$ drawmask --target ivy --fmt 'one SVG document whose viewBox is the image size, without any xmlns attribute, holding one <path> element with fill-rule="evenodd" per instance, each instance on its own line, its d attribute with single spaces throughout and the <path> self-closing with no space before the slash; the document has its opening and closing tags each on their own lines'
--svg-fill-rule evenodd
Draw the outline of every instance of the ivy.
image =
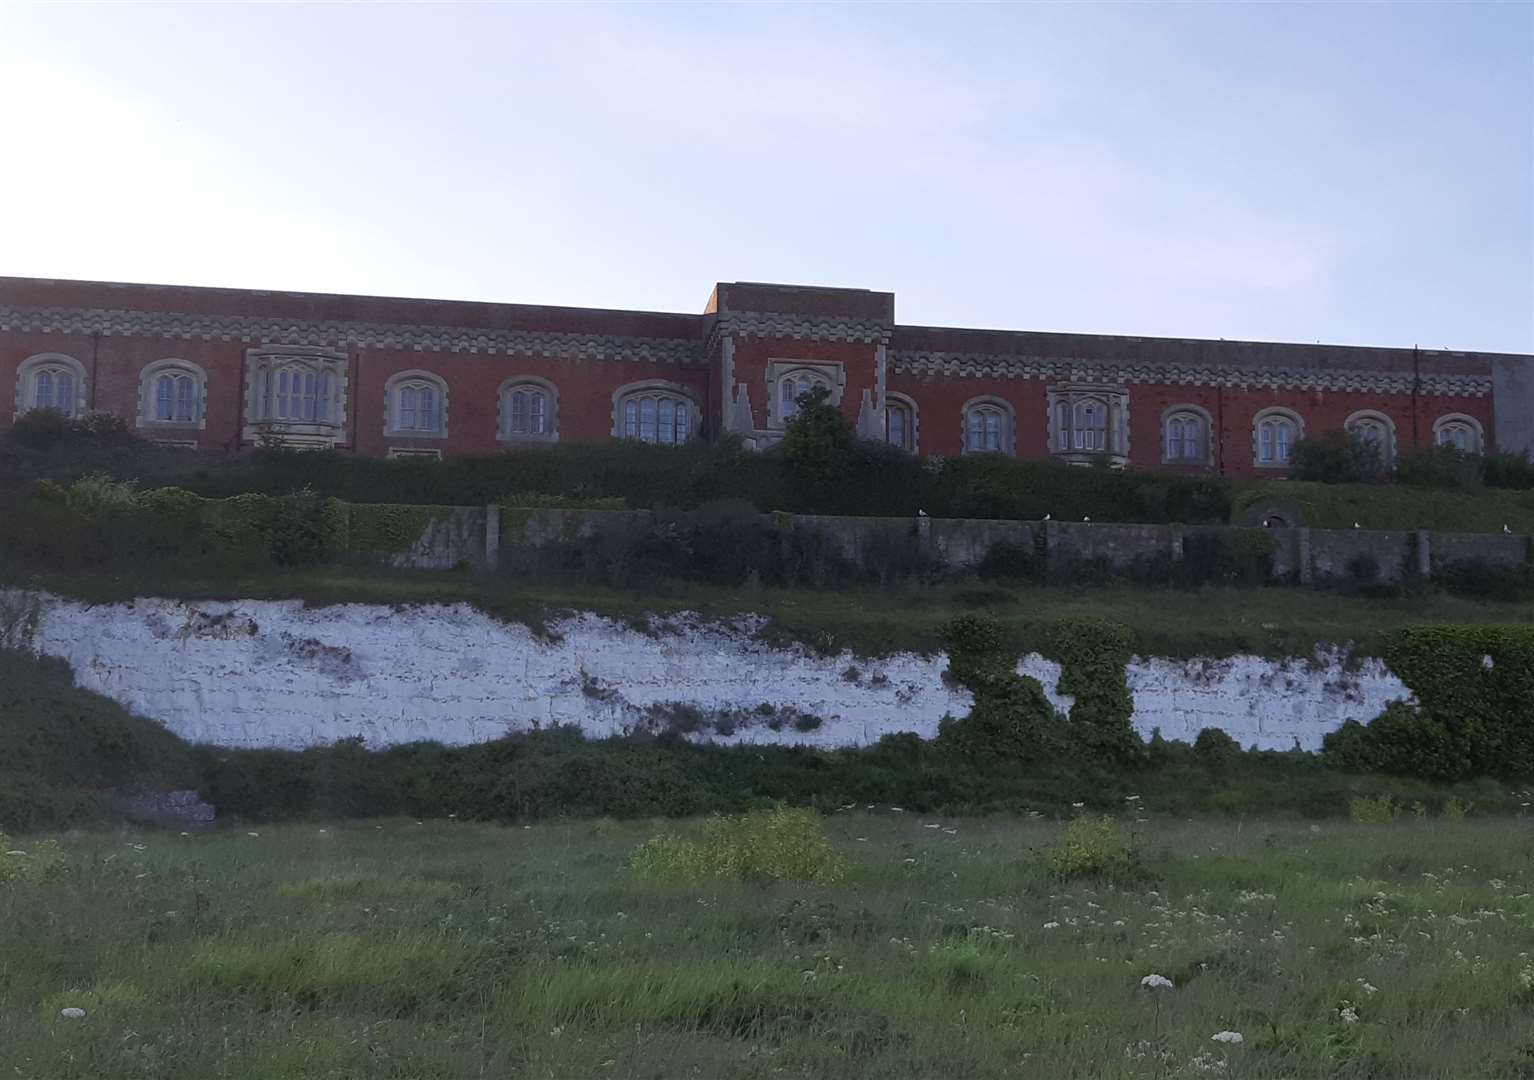
<svg viewBox="0 0 1534 1080">
<path fill-rule="evenodd" d="M 1141 759 L 1145 751 L 1143 742 L 1132 726 L 1133 700 L 1127 685 L 1126 668 L 1133 651 L 1133 636 L 1127 627 L 1097 618 L 1062 619 L 1050 629 L 1043 653 L 1062 665 L 1058 693 L 1076 698 L 1070 716 L 1073 741 L 1088 760 L 1124 763 Z"/>
<path fill-rule="evenodd" d="M 390 554 L 409 550 L 442 512 L 438 507 L 386 504 L 351 504 L 349 508 L 349 529 L 347 551 L 368 554 Z"/>
<path fill-rule="evenodd" d="M 1395 703 L 1366 727 L 1352 721 L 1325 739 L 1323 754 L 1331 764 L 1354 771 L 1369 770 L 1436 779 L 1457 779 L 1478 776 L 1534 778 L 1534 629 L 1527 626 L 1408 626 L 1388 636 L 1382 657 L 1390 668 L 1415 694 L 1417 704 Z"/>
</svg>

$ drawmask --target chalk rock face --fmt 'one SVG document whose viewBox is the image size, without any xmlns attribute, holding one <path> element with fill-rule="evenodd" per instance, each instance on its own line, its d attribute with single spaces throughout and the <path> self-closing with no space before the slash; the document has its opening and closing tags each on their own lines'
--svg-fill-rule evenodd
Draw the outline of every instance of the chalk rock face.
<svg viewBox="0 0 1534 1080">
<path fill-rule="evenodd" d="M 574 725 L 591 737 L 667 729 L 719 743 L 785 743 L 829 747 L 866 745 L 899 731 L 931 739 L 944 715 L 963 717 L 973 704 L 970 692 L 943 680 L 947 657 L 902 653 L 874 660 L 766 645 L 754 636 L 761 620 L 748 616 L 721 623 L 685 615 L 653 620 L 645 630 L 586 613 L 554 622 L 542 633 L 499 621 L 467 605 L 390 606 L 351 604 L 311 608 L 298 601 L 183 601 L 156 599 L 94 605 L 33 593 L 27 645 L 70 664 L 76 681 L 191 740 L 232 747 L 300 747 L 359 737 L 372 748 L 422 740 L 462 745 L 556 725 Z M 1137 657 L 1126 669 L 1139 732 L 1191 741 L 1204 726 L 1222 729 L 1246 746 L 1317 749 L 1323 735 L 1348 719 L 1370 720 L 1408 689 L 1377 660 L 1347 668 L 1339 656 L 1289 661 L 1237 656 L 1184 661 Z M 1057 691 L 1061 667 L 1037 654 L 1021 658 L 1017 673 L 1037 679 L 1053 705 L 1067 715 L 1075 702 Z"/>
</svg>

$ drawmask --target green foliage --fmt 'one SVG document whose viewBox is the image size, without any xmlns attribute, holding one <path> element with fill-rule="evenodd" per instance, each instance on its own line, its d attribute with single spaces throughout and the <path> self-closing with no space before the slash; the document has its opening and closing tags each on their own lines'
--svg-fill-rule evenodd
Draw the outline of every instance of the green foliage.
<svg viewBox="0 0 1534 1080">
<path fill-rule="evenodd" d="M 439 511 L 434 507 L 396 504 L 339 504 L 347 507 L 349 512 L 348 537 L 348 549 L 353 552 L 383 555 L 408 551 L 421 537 Z"/>
<path fill-rule="evenodd" d="M 1340 431 L 1327 431 L 1298 440 L 1291 449 L 1291 476 L 1296 480 L 1335 484 L 1376 483 L 1382 481 L 1386 474 L 1383 458 L 1377 445 L 1355 433 Z"/>
<path fill-rule="evenodd" d="M 340 554 L 346 547 L 345 524 L 345 509 L 307 486 L 277 499 L 277 508 L 271 524 L 270 550 L 272 561 L 279 567 L 294 567 L 326 562 Z"/>
<path fill-rule="evenodd" d="M 1390 636 L 1384 653 L 1387 664 L 1416 695 L 1417 704 L 1395 703 L 1366 727 L 1351 722 L 1325 739 L 1324 755 L 1335 767 L 1448 780 L 1473 776 L 1534 777 L 1534 723 L 1530 723 L 1529 702 L 1534 700 L 1534 629 L 1523 627 L 1468 626 L 1426 626 L 1401 629 Z"/>
<path fill-rule="evenodd" d="M 1486 459 L 1478 454 L 1468 453 L 1452 446 L 1434 444 L 1400 453 L 1396 462 L 1396 479 L 1400 483 L 1412 486 L 1454 488 L 1477 492 L 1485 485 Z"/>
<path fill-rule="evenodd" d="M 1068 823 L 1061 838 L 1045 850 L 1044 861 L 1048 874 L 1061 883 L 1085 879 L 1110 881 L 1115 884 L 1132 884 L 1143 878 L 1144 874 L 1138 853 L 1130 837 L 1107 815 L 1082 815 Z"/>
<path fill-rule="evenodd" d="M 1475 805 L 1455 797 L 1450 797 L 1442 805 L 1442 815 L 1445 820 L 1458 825 L 1463 822 Z"/>
<path fill-rule="evenodd" d="M 696 839 L 662 831 L 638 847 L 630 858 L 630 866 L 642 876 L 669 881 L 691 881 L 712 878 L 730 878 L 753 882 L 792 881 L 832 882 L 845 874 L 845 861 L 835 852 L 818 815 L 814 811 L 780 807 L 729 818 L 716 817 L 705 820 Z"/>
<path fill-rule="evenodd" d="M 1375 796 L 1357 796 L 1349 802 L 1349 815 L 1354 824 L 1388 824 L 1399 818 L 1404 808 L 1390 796 L 1384 794 Z"/>
<path fill-rule="evenodd" d="M 1229 766 L 1238 759 L 1242 751 L 1240 745 L 1227 733 L 1217 728 L 1202 728 L 1196 737 L 1193 746 L 1194 755 L 1200 763 L 1211 769 L 1222 769 Z"/>
<path fill-rule="evenodd" d="M 1534 462 L 1525 450 L 1521 453 L 1505 452 L 1488 455 L 1484 458 L 1484 478 L 1487 486 L 1527 491 L 1534 490 Z"/>
<path fill-rule="evenodd" d="M 1256 484 L 1240 492 L 1233 501 L 1236 514 L 1257 503 L 1278 499 L 1298 505 L 1305 525 L 1313 528 L 1350 529 L 1356 521 L 1365 529 L 1390 530 L 1428 529 L 1446 532 L 1501 533 L 1504 525 L 1519 533 L 1534 532 L 1534 491 L 1488 490 L 1476 492 L 1446 488 L 1424 488 L 1399 484 L 1377 485 L 1324 484 L 1289 480 Z"/>
<path fill-rule="evenodd" d="M 1133 651 L 1133 635 L 1126 627 L 1093 617 L 1058 621 L 1052 626 L 1044 654 L 1062 664 L 1057 693 L 1076 698 L 1070 713 L 1070 729 L 1077 751 L 1088 760 L 1128 764 L 1144 758 L 1144 744 L 1132 726 L 1133 700 L 1126 682 L 1126 667 Z"/>
<path fill-rule="evenodd" d="M 134 481 L 117 482 L 104 473 L 93 473 L 74 482 L 65 491 L 65 505 L 74 512 L 89 520 L 95 521 L 104 516 L 131 510 L 139 505 L 139 496 Z"/>
<path fill-rule="evenodd" d="M 1183 539 L 1183 559 L 1176 567 L 1176 582 L 1186 588 L 1210 584 L 1225 584 L 1252 587 L 1265 585 L 1272 577 L 1276 545 L 1272 532 L 1261 529 L 1189 529 Z"/>
<path fill-rule="evenodd" d="M 609 510 L 623 510 L 627 508 L 627 501 L 623 496 L 603 497 L 581 497 L 534 492 L 514 492 L 497 500 L 496 504 L 502 508 L 517 509 Z"/>
<path fill-rule="evenodd" d="M 116 450 L 140 442 L 130 430 L 125 420 L 108 413 L 90 413 L 79 419 L 73 419 L 54 409 L 33 409 L 17 418 L 9 436 L 14 443 L 30 450 L 53 452 L 83 447 Z"/>
<path fill-rule="evenodd" d="M 839 409 L 827 403 L 829 392 L 825 387 L 818 386 L 799 396 L 795 403 L 795 411 L 786 424 L 780 448 L 794 482 L 817 503 L 838 491 L 848 481 L 853 470 L 853 453 L 856 437 L 852 426 Z"/>
<path fill-rule="evenodd" d="M 66 868 L 66 857 L 56 840 L 48 839 L 26 842 L 12 838 L 0 831 L 0 887 L 41 883 L 63 875 Z"/>
</svg>

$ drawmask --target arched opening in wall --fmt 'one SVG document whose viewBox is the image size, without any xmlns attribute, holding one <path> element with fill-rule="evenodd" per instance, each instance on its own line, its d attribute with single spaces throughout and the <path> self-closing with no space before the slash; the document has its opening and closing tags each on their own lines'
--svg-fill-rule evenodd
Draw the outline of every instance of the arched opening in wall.
<svg viewBox="0 0 1534 1080">
<path fill-rule="evenodd" d="M 86 399 L 86 378 L 83 365 L 71 356 L 57 353 L 46 353 L 29 357 L 19 366 L 17 375 L 15 415 L 35 410 L 51 410 L 72 418 L 84 415 Z"/>
<path fill-rule="evenodd" d="M 614 436 L 662 445 L 681 445 L 693 438 L 697 431 L 700 411 L 692 397 L 679 385 L 660 380 L 653 380 L 621 388 L 615 395 L 615 415 Z"/>
<path fill-rule="evenodd" d="M 965 404 L 962 414 L 962 442 L 964 453 L 1012 453 L 1015 446 L 1014 412 L 1009 404 L 999 398 L 983 397 L 973 399 Z"/>
<path fill-rule="evenodd" d="M 431 372 L 416 370 L 398 373 L 389 379 L 385 388 L 386 399 L 385 434 L 419 438 L 445 437 L 447 433 L 447 413 L 448 395 L 445 380 Z"/>
</svg>

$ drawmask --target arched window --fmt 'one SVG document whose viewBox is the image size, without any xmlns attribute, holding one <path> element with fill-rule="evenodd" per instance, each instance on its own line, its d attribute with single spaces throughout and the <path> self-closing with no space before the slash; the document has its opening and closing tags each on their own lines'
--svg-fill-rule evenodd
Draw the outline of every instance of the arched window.
<svg viewBox="0 0 1534 1080">
<path fill-rule="evenodd" d="M 1299 417 L 1289 410 L 1275 408 L 1261 411 L 1254 419 L 1254 433 L 1256 444 L 1256 464 L 1261 467 L 1280 468 L 1289 466 L 1291 447 L 1301 437 L 1303 429 Z"/>
<path fill-rule="evenodd" d="M 41 354 L 25 360 L 18 369 L 16 409 L 17 414 L 36 409 L 51 409 L 71 418 L 83 413 L 85 391 L 85 379 L 83 366 L 73 358 L 62 354 Z"/>
<path fill-rule="evenodd" d="M 410 437 L 441 437 L 447 433 L 447 388 L 444 380 L 430 372 L 414 370 L 397 373 L 386 382 L 386 434 Z"/>
<path fill-rule="evenodd" d="M 1209 462 L 1209 419 L 1206 411 L 1194 406 L 1174 406 L 1163 415 L 1163 462 L 1170 464 L 1203 464 Z"/>
<path fill-rule="evenodd" d="M 1128 436 L 1127 425 L 1128 389 L 1106 386 L 1063 384 L 1049 388 L 1050 427 L 1049 444 L 1053 453 L 1081 463 L 1091 459 L 1085 455 L 1108 455 L 1122 465 L 1127 461 Z"/>
<path fill-rule="evenodd" d="M 917 444 L 916 415 L 914 403 L 905 397 L 887 394 L 885 406 L 885 434 L 887 443 L 908 451 L 915 452 Z"/>
<path fill-rule="evenodd" d="M 1482 453 L 1484 444 L 1482 428 L 1480 422 L 1464 414 L 1448 414 L 1439 418 L 1433 425 L 1434 441 L 1437 445 L 1449 447 L 1468 453 Z"/>
<path fill-rule="evenodd" d="M 500 436 L 503 440 L 522 441 L 553 441 L 558 435 L 558 396 L 554 384 L 545 379 L 529 376 L 519 376 L 504 382 L 500 390 Z"/>
<path fill-rule="evenodd" d="M 166 359 L 147 365 L 141 372 L 140 381 L 139 426 L 203 426 L 206 377 L 202 368 L 190 362 L 177 359 Z"/>
<path fill-rule="evenodd" d="M 781 376 L 778 381 L 780 404 L 779 415 L 785 424 L 796 413 L 798 398 L 818 387 L 830 390 L 829 381 L 819 374 L 808 371 L 797 371 Z"/>
<path fill-rule="evenodd" d="M 1013 430 L 1013 413 L 1011 407 L 1001 400 L 994 398 L 976 398 L 965 404 L 963 415 L 963 448 L 965 453 L 982 453 L 989 452 L 1012 453 L 1014 445 Z"/>
<path fill-rule="evenodd" d="M 664 445 L 680 445 L 690 440 L 697 430 L 697 406 L 686 392 L 673 384 L 657 380 L 622 388 L 615 396 L 616 427 L 615 436 Z"/>
<path fill-rule="evenodd" d="M 1363 411 L 1352 414 L 1345 422 L 1344 428 L 1347 432 L 1374 446 L 1378 454 L 1380 465 L 1388 465 L 1393 461 L 1395 450 L 1395 430 L 1393 422 L 1387 415 L 1373 411 Z"/>
</svg>

